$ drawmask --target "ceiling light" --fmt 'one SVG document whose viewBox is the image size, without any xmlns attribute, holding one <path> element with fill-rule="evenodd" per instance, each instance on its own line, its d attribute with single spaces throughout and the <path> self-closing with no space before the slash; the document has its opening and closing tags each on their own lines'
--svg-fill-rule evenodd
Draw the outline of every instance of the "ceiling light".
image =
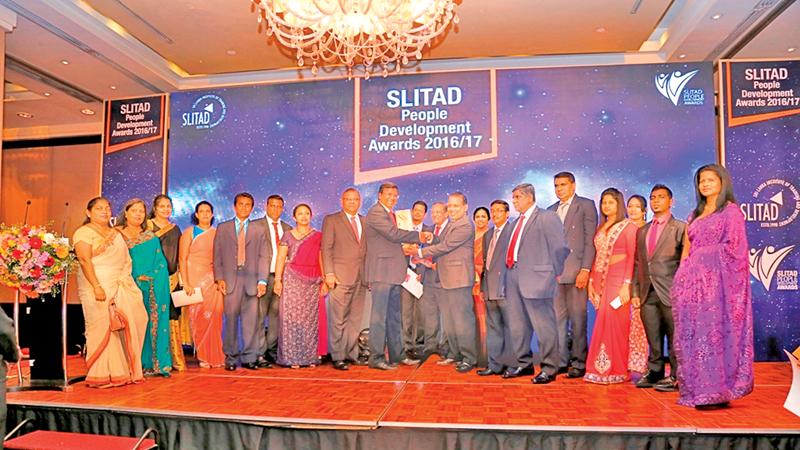
<svg viewBox="0 0 800 450">
<path fill-rule="evenodd" d="M 43 94 L 46 98 L 47 97 L 51 96 L 51 93 L 49 92 L 43 92 Z"/>
<path fill-rule="evenodd" d="M 70 64 L 68 60 L 61 60 L 61 62 L 60 60 L 61 64 L 66 65 Z"/>
<path fill-rule="evenodd" d="M 114 85 L 111 85 L 109 86 L 111 90 L 115 90 L 118 88 Z"/>
<path fill-rule="evenodd" d="M 230 49 L 226 51 L 226 54 L 230 56 L 235 56 L 237 54 L 236 50 Z"/>
<path fill-rule="evenodd" d="M 680 54 L 678 57 L 678 58 L 683 59 L 688 55 L 684 54 Z"/>
<path fill-rule="evenodd" d="M 787 52 L 793 52 L 797 49 L 795 47 L 791 47 L 787 49 Z"/>
<path fill-rule="evenodd" d="M 17 115 L 18 116 L 22 118 L 29 119 L 33 117 L 34 116 L 30 113 L 26 112 L 18 112 Z"/>
<path fill-rule="evenodd" d="M 722 16 L 722 14 L 716 14 L 711 17 L 712 20 L 717 20 L 721 18 Z"/>
<path fill-rule="evenodd" d="M 603 27 L 599 27 L 594 30 L 598 33 L 603 33 L 607 31 L 607 29 Z"/>
<path fill-rule="evenodd" d="M 353 67 L 363 64 L 366 78 L 374 70 L 381 70 L 384 76 L 388 76 L 388 66 L 392 65 L 398 71 L 412 59 L 421 60 L 423 48 L 430 45 L 433 40 L 442 36 L 452 21 L 456 25 L 459 20 L 454 11 L 457 0 L 416 0 L 324 1 L 290 0 L 254 0 L 257 10 L 259 23 L 266 22 L 266 35 L 294 52 L 297 64 L 302 67 L 310 62 L 312 74 L 316 74 L 318 66 L 328 63 L 346 65 L 348 75 L 352 75 Z"/>
<path fill-rule="evenodd" d="M 83 108 L 85 109 L 81 109 L 80 111 L 82 114 L 90 116 L 95 115 L 95 111 L 92 111 L 94 110 L 87 108 Z"/>
</svg>

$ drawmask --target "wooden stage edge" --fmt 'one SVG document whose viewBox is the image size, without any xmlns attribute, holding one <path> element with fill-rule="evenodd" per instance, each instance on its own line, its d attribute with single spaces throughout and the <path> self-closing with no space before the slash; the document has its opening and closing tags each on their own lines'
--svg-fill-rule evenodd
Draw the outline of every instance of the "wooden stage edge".
<svg viewBox="0 0 800 450">
<path fill-rule="evenodd" d="M 305 369 L 261 369 L 257 371 L 190 368 L 169 378 L 149 378 L 142 384 L 102 390 L 88 388 L 80 382 L 70 391 L 24 391 L 7 393 L 9 407 L 42 408 L 69 411 L 73 414 L 100 412 L 158 418 L 179 418 L 202 421 L 226 422 L 291 429 L 371 430 L 375 428 L 522 432 L 730 435 L 800 435 L 800 418 L 782 407 L 791 382 L 791 368 L 788 363 L 756 363 L 756 387 L 751 395 L 733 402 L 730 408 L 713 411 L 701 411 L 677 405 L 678 393 L 659 393 L 649 389 L 638 389 L 630 382 L 621 385 L 598 386 L 560 376 L 555 383 L 543 386 L 531 385 L 529 376 L 505 381 L 497 376 L 479 377 L 473 372 L 458 375 L 452 367 L 434 364 L 435 358 L 417 367 L 404 366 L 394 371 L 381 371 L 355 366 L 348 371 L 336 371 L 329 364 Z M 71 372 L 81 371 L 82 359 L 70 359 Z"/>
</svg>

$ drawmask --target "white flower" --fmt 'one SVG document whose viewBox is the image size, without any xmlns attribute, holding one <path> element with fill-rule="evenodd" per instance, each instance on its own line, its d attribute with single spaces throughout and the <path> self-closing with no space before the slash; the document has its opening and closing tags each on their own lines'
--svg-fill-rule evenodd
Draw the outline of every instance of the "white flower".
<svg viewBox="0 0 800 450">
<path fill-rule="evenodd" d="M 69 245 L 69 238 L 67 237 L 60 237 L 62 238 L 58 239 L 59 244 L 64 245 Z"/>
<path fill-rule="evenodd" d="M 45 244 L 50 245 L 51 245 L 56 241 L 56 237 L 53 233 L 47 232 L 49 233 L 45 233 L 44 238 L 43 240 Z"/>
</svg>

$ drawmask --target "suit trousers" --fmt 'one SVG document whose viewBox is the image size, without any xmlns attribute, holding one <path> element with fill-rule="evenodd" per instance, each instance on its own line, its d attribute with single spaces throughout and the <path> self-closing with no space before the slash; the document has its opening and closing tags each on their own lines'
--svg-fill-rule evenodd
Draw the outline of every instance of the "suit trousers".
<svg viewBox="0 0 800 450">
<path fill-rule="evenodd" d="M 663 347 L 663 341 L 665 336 L 667 337 L 669 358 L 671 368 L 670 373 L 672 376 L 676 376 L 678 368 L 678 364 L 673 346 L 674 324 L 671 306 L 664 304 L 651 286 L 646 298 L 641 307 L 641 316 L 647 338 L 650 351 L 648 362 L 648 369 L 654 372 L 664 374 Z"/>
<path fill-rule="evenodd" d="M 329 312 L 328 343 L 333 361 L 357 360 L 359 354 L 358 339 L 361 329 L 365 300 L 366 288 L 359 279 L 355 284 L 349 285 L 337 284 L 330 293 L 329 300 Z"/>
<path fill-rule="evenodd" d="M 571 366 L 578 369 L 584 369 L 587 355 L 587 308 L 588 294 L 587 289 L 579 289 L 573 284 L 558 284 L 554 304 L 558 330 L 558 342 L 560 362 L 559 367 L 567 367 Z M 572 346 L 568 349 L 568 327 L 572 332 Z"/>
<path fill-rule="evenodd" d="M 510 332 L 507 325 L 508 321 L 506 303 L 505 299 L 486 300 L 487 348 L 488 368 L 495 372 L 500 372 L 507 365 L 507 358 L 505 354 L 505 347 L 507 342 L 511 343 Z"/>
<path fill-rule="evenodd" d="M 258 322 L 259 301 L 257 297 L 247 295 L 243 281 L 237 276 L 235 280 L 232 292 L 224 297 L 224 314 L 225 324 L 223 334 L 223 348 L 226 364 L 236 364 L 237 360 L 242 363 L 251 363 L 256 362 L 260 350 L 259 346 L 264 335 L 263 322 Z M 241 325 L 241 334 L 243 342 L 239 343 L 237 337 L 237 327 Z"/>
<path fill-rule="evenodd" d="M 386 359 L 384 350 L 388 349 L 389 363 L 396 363 L 403 359 L 402 354 L 401 317 L 400 298 L 402 285 L 374 282 L 371 286 L 372 304 L 370 314 L 369 346 L 370 352 L 370 364 L 374 365 Z"/>
<path fill-rule="evenodd" d="M 516 265 L 506 273 L 506 307 L 509 319 L 508 324 L 511 341 L 508 347 L 509 363 L 515 367 L 527 367 L 533 364 L 533 358 L 530 344 L 534 329 L 538 339 L 541 362 L 541 370 L 548 375 L 555 376 L 559 364 L 557 326 L 553 298 L 524 298 L 521 293 L 519 285 L 519 278 L 523 275 Z"/>
<path fill-rule="evenodd" d="M 403 343 L 403 349 L 407 354 L 411 352 L 419 353 L 422 349 L 424 339 L 423 320 L 421 305 L 421 301 L 405 289 L 401 289 L 401 308 Z"/>
<path fill-rule="evenodd" d="M 433 354 L 438 354 L 443 358 L 455 358 L 455 351 L 451 349 L 448 341 L 443 335 L 443 325 L 442 317 L 446 304 L 446 299 L 444 295 L 444 290 L 440 287 L 426 285 L 420 300 L 423 323 L 424 345 L 422 354 L 425 359 Z"/>
<path fill-rule="evenodd" d="M 277 345 L 280 326 L 279 325 L 279 312 L 280 298 L 274 292 L 274 284 L 275 274 L 271 272 L 267 280 L 266 294 L 258 299 L 258 322 L 262 329 L 261 335 L 259 338 L 259 355 L 263 356 L 272 361 L 275 361 L 277 354 Z M 265 318 L 267 321 L 267 327 L 266 336 L 263 330 L 265 323 Z"/>
<path fill-rule="evenodd" d="M 477 349 L 476 322 L 471 287 L 442 289 L 445 307 L 442 313 L 444 332 L 447 337 L 450 347 L 455 353 L 455 360 L 464 362 L 473 366 L 477 364 Z"/>
</svg>

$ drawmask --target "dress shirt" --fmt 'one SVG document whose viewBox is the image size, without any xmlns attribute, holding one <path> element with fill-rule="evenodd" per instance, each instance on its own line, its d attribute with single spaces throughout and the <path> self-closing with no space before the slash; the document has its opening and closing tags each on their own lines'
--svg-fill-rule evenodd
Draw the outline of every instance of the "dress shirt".
<svg viewBox="0 0 800 450">
<path fill-rule="evenodd" d="M 527 210 L 520 213 L 524 215 L 524 219 L 522 223 L 520 232 L 513 251 L 514 259 L 513 257 L 515 263 L 518 262 L 518 254 L 519 248 L 523 235 L 524 230 L 527 223 L 530 218 L 530 216 L 534 210 L 535 206 L 535 201 Z M 514 227 L 516 228 L 517 225 L 515 221 Z"/>
<path fill-rule="evenodd" d="M 564 223 L 570 207 L 573 200 L 576 194 L 574 194 L 565 202 L 560 202 L 557 208 L 557 213 L 562 223 Z"/>
<path fill-rule="evenodd" d="M 270 273 L 274 274 L 276 266 L 278 256 L 278 249 L 276 244 L 275 246 L 276 241 L 280 242 L 284 231 L 280 223 L 280 219 L 276 221 L 271 218 L 267 216 L 266 218 L 270 241 L 272 249 L 272 255 L 270 265 Z M 274 224 L 277 224 L 277 229 L 278 235 L 276 240 L 275 233 L 276 229 Z"/>
<path fill-rule="evenodd" d="M 358 234 L 359 241 L 364 238 L 363 237 L 363 232 L 361 222 L 359 219 L 358 214 L 352 215 L 346 212 L 345 213 L 348 223 L 348 227 L 353 219 L 355 219 L 354 222 L 355 222 Z"/>
<path fill-rule="evenodd" d="M 650 257 L 655 250 L 655 245 L 657 245 L 658 240 L 664 229 L 667 222 L 672 218 L 671 214 L 664 216 L 660 218 L 654 217 L 652 221 L 651 227 L 648 229 L 648 233 L 644 242 L 648 243 L 650 239 L 652 233 L 655 231 L 654 246 L 653 248 L 647 248 L 648 254 Z M 655 230 L 656 223 L 658 225 Z"/>
</svg>

